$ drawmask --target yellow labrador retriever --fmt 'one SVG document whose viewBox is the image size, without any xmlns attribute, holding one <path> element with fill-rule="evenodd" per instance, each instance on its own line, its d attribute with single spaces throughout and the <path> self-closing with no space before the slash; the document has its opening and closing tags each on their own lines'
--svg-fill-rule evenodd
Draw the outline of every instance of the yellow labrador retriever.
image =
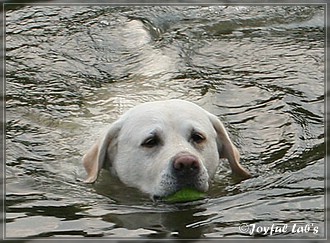
<svg viewBox="0 0 330 243">
<path fill-rule="evenodd" d="M 137 106 L 128 111 L 110 126 L 107 132 L 91 148 L 83 157 L 83 163 L 88 175 L 86 183 L 95 183 L 99 173 L 102 168 L 109 170 L 128 186 L 135 187 L 155 198 L 165 197 L 187 186 L 203 192 L 207 191 L 209 187 L 209 182 L 218 167 L 220 158 L 227 158 L 232 172 L 244 178 L 250 177 L 250 173 L 239 164 L 239 152 L 230 139 L 221 121 L 215 116 L 193 103 L 181 100 L 168 100 L 166 101 L 149 102 Z"/>
</svg>

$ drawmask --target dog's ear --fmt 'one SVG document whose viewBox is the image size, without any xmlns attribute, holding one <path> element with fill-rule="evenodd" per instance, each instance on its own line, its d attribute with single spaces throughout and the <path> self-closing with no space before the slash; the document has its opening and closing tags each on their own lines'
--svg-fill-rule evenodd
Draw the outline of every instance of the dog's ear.
<svg viewBox="0 0 330 243">
<path fill-rule="evenodd" d="M 229 163 L 230 166 L 233 173 L 245 179 L 246 178 L 250 178 L 251 176 L 249 172 L 241 166 L 240 162 L 239 164 L 240 159 L 240 155 L 238 150 L 233 144 L 228 135 L 224 126 L 220 120 L 215 116 L 211 114 L 210 115 L 210 120 L 217 133 L 217 141 L 219 152 L 220 158 L 224 158 L 228 159 Z"/>
<path fill-rule="evenodd" d="M 110 127 L 105 136 L 97 141 L 83 157 L 83 164 L 87 173 L 87 178 L 84 183 L 94 183 L 96 180 L 101 169 L 107 167 L 111 162 L 112 158 L 108 158 L 108 152 L 116 148 L 116 140 L 119 132 L 121 128 L 121 122 L 114 122 Z"/>
</svg>

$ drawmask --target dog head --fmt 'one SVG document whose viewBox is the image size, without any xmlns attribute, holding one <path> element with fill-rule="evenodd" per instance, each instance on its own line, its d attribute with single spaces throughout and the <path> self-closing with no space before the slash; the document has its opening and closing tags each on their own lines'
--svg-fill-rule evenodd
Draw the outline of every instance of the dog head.
<svg viewBox="0 0 330 243">
<path fill-rule="evenodd" d="M 101 169 L 108 169 L 124 183 L 129 186 L 135 187 L 154 197 L 164 197 L 186 187 L 194 188 L 200 191 L 207 191 L 209 187 L 209 181 L 213 176 L 219 164 L 219 158 L 227 158 L 233 173 L 245 178 L 250 177 L 250 173 L 239 164 L 239 153 L 237 149 L 232 143 L 221 121 L 215 116 L 198 106 L 190 102 L 179 100 L 169 100 L 141 104 L 130 110 L 110 126 L 107 132 L 83 157 L 83 162 L 88 175 L 86 182 L 91 183 L 95 182 Z"/>
</svg>

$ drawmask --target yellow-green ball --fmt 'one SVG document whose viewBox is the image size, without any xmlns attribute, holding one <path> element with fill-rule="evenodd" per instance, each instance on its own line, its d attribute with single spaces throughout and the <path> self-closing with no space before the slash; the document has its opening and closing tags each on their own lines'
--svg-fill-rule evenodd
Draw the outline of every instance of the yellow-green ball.
<svg viewBox="0 0 330 243">
<path fill-rule="evenodd" d="M 197 191 L 197 190 L 190 188 L 185 188 L 180 190 L 175 193 L 168 196 L 164 198 L 164 201 L 169 203 L 188 202 L 197 200 L 205 198 L 205 193 Z"/>
</svg>

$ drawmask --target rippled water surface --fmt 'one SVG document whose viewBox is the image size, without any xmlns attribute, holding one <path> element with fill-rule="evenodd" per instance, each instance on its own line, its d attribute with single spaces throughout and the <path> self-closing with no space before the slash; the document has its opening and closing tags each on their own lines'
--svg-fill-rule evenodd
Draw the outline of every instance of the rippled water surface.
<svg viewBox="0 0 330 243">
<path fill-rule="evenodd" d="M 90 236 L 148 238 L 244 237 L 263 232 L 253 231 L 253 226 L 288 226 L 286 231 L 273 233 L 273 237 L 312 238 L 324 238 L 324 158 L 325 154 L 324 135 L 324 6 L 146 6 L 74 6 L 45 5 L 11 8 L 6 13 L 6 237 L 49 237 Z M 195 102 L 216 115 L 225 123 L 234 142 L 241 152 L 242 164 L 255 174 L 253 178 L 240 182 L 234 180 L 226 163 L 221 165 L 205 200 L 176 205 L 154 203 L 146 196 L 133 189 L 125 187 L 104 172 L 99 182 L 93 186 L 82 183 L 85 175 L 80 158 L 107 126 L 126 110 L 144 101 L 179 98 Z M 248 225 L 251 231 L 243 231 Z"/>
</svg>

